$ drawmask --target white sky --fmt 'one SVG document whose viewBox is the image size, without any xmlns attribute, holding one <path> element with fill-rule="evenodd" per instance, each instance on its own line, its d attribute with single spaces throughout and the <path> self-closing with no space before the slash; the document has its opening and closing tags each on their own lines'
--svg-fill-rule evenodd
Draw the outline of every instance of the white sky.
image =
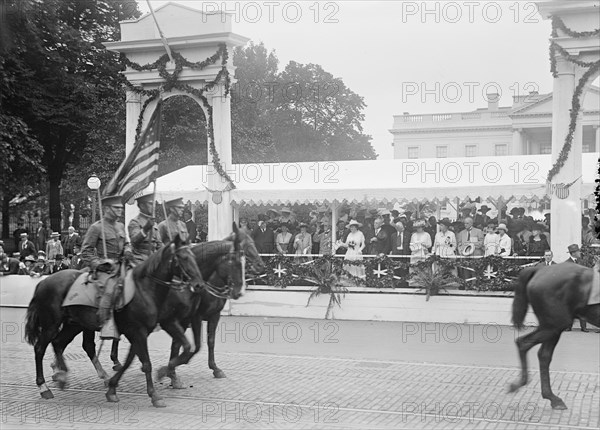
<svg viewBox="0 0 600 430">
<path fill-rule="evenodd" d="M 256 42 L 263 42 L 268 50 L 275 50 L 282 70 L 290 60 L 305 64 L 316 63 L 335 76 L 340 77 L 351 90 L 363 97 L 366 104 L 364 131 L 373 137 L 372 143 L 380 158 L 393 158 L 392 137 L 388 130 L 392 128 L 393 116 L 408 112 L 412 114 L 470 111 L 487 105 L 483 88 L 498 89 L 501 94 L 500 106 L 511 106 L 513 95 L 526 94 L 533 89 L 545 94 L 552 89 L 548 49 L 551 23 L 541 18 L 533 2 L 500 1 L 496 2 L 463 1 L 451 2 L 348 1 L 338 2 L 299 2 L 277 1 L 236 2 L 175 0 L 188 6 L 209 11 L 226 6 L 227 11 L 234 13 L 233 31 Z M 144 13 L 149 10 L 145 0 L 137 0 Z M 153 9 L 167 1 L 152 1 Z M 296 10 L 301 13 L 296 23 Z M 422 89 L 431 90 L 426 95 Z"/>
</svg>

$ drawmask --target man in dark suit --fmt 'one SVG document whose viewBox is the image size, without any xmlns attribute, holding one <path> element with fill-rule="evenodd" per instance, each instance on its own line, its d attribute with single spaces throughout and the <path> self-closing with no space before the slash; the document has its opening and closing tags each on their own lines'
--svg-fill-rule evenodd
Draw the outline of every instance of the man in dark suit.
<svg viewBox="0 0 600 430">
<path fill-rule="evenodd" d="M 570 256 L 565 262 L 566 263 L 576 264 L 580 264 L 581 256 L 581 251 L 578 244 L 572 244 L 568 246 L 568 249 Z M 582 318 L 578 318 L 580 323 L 581 331 L 584 332 L 588 332 L 586 321 Z M 571 332 L 572 326 L 565 330 Z"/>
<path fill-rule="evenodd" d="M 553 252 L 550 250 L 546 250 L 544 253 L 543 259 L 535 265 L 538 266 L 548 266 L 557 264 L 557 263 L 553 261 Z"/>
<path fill-rule="evenodd" d="M 391 252 L 392 248 L 391 238 L 385 229 L 382 228 L 383 224 L 383 219 L 379 217 L 374 220 L 374 237 L 371 238 L 371 249 L 370 253 L 378 255 L 379 254 L 383 254 L 387 255 Z"/>
<path fill-rule="evenodd" d="M 78 233 L 76 232 L 74 226 L 68 226 L 68 234 L 63 241 L 63 250 L 66 255 L 74 255 L 74 249 L 75 245 L 81 245 L 82 240 Z"/>
<path fill-rule="evenodd" d="M 486 205 L 482 205 L 478 211 L 476 212 L 481 212 L 481 216 L 480 214 L 476 214 L 474 222 L 475 226 L 481 226 L 482 228 L 488 225 L 488 224 L 491 220 L 489 216 L 487 214 L 491 209 Z"/>
<path fill-rule="evenodd" d="M 44 225 L 44 222 L 40 220 L 38 224 L 39 224 L 37 232 L 37 237 L 36 241 L 38 250 L 39 249 L 46 249 L 46 244 L 49 239 L 49 235 L 48 230 Z"/>
<path fill-rule="evenodd" d="M 196 243 L 197 241 L 197 226 L 192 219 L 192 215 L 191 211 L 187 210 L 184 210 L 184 221 L 188 231 L 189 235 L 189 242 L 192 243 Z"/>
<path fill-rule="evenodd" d="M 18 274 L 20 265 L 18 260 L 15 258 L 11 258 L 6 254 L 0 254 L 0 276 L 15 274 Z"/>
<path fill-rule="evenodd" d="M 20 236 L 21 241 L 18 246 L 20 254 L 20 260 L 23 261 L 27 256 L 31 255 L 35 256 L 37 252 L 34 244 L 28 238 L 28 233 L 21 233 Z"/>
<path fill-rule="evenodd" d="M 257 249 L 259 253 L 264 254 L 269 254 L 274 253 L 275 239 L 274 232 L 269 228 L 267 226 L 264 220 L 258 221 L 258 227 L 253 233 L 253 238 Z"/>
<path fill-rule="evenodd" d="M 405 230 L 404 224 L 400 221 L 395 223 L 396 233 L 393 238 L 394 242 L 392 253 L 394 255 L 411 255 L 410 244 L 410 240 L 411 234 Z M 407 281 L 409 272 L 408 269 L 400 268 L 395 269 L 395 275 L 400 277 L 403 279 L 399 283 L 398 287 L 408 287 L 408 283 Z M 397 263 L 409 263 L 411 259 L 405 258 L 393 260 Z"/>
</svg>

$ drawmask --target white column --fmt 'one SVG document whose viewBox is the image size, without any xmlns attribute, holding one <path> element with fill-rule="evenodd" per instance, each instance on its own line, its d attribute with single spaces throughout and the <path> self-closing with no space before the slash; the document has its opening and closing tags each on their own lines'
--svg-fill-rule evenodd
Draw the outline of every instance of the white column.
<svg viewBox="0 0 600 430">
<path fill-rule="evenodd" d="M 521 134 L 522 129 L 515 129 L 513 130 L 512 139 L 512 154 L 515 155 L 523 155 L 523 151 L 522 132 Z"/>
<path fill-rule="evenodd" d="M 580 200 L 581 192 L 580 180 L 570 188 L 569 197 L 565 199 L 560 199 L 553 193 L 551 203 L 551 247 L 557 262 L 561 262 L 568 258 L 567 246 L 574 243 L 581 245 L 581 204 Z M 552 146 L 552 163 L 556 162 L 565 140 L 569 127 L 571 102 L 576 83 L 576 79 L 574 65 L 557 56 L 557 65 L 558 77 L 554 79 L 553 86 Z M 552 184 L 570 183 L 581 174 L 582 130 L 580 119 L 576 128 L 571 150 L 565 164 L 552 180 Z"/>
<path fill-rule="evenodd" d="M 220 91 L 216 91 L 211 100 L 213 119 L 214 141 L 221 163 L 222 168 L 227 172 L 231 171 L 232 158 L 231 139 L 231 113 L 230 96 L 225 97 L 221 87 Z M 233 219 L 233 209 L 231 205 L 231 198 L 229 190 L 222 193 L 222 202 L 216 205 L 210 198 L 208 204 L 208 240 L 220 240 L 227 236 L 231 233 Z M 221 178 L 212 164 L 212 157 L 208 148 L 209 165 L 212 169 L 212 173 L 208 175 L 208 188 L 219 191 L 224 189 L 227 184 L 227 182 Z"/>
<path fill-rule="evenodd" d="M 595 129 L 595 145 L 594 152 L 600 152 L 600 127 L 596 126 Z"/>
<path fill-rule="evenodd" d="M 332 233 L 331 237 L 332 243 L 332 254 L 336 253 L 333 251 L 337 236 L 337 222 L 339 215 L 339 204 L 336 202 L 332 202 L 330 206 L 331 208 L 331 216 L 332 230 L 331 228 Z"/>
<path fill-rule="evenodd" d="M 126 156 L 131 152 L 135 144 L 136 130 L 142 106 L 141 95 L 132 91 L 127 91 L 126 94 Z M 125 209 L 124 213 L 125 221 L 125 227 L 127 238 L 128 238 L 127 226 L 130 220 L 136 217 L 139 212 L 137 205 L 125 204 Z"/>
</svg>

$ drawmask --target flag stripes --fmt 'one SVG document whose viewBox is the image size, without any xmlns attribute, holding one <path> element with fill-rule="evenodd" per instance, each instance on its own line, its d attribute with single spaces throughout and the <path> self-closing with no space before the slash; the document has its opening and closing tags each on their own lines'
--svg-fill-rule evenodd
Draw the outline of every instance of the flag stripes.
<svg viewBox="0 0 600 430">
<path fill-rule="evenodd" d="M 123 196 L 123 201 L 127 202 L 151 183 L 157 177 L 160 142 L 161 114 L 161 106 L 162 102 L 159 102 L 152 116 L 146 129 L 135 145 L 131 152 L 121 164 L 112 178 L 104 190 L 104 195 L 113 195 L 118 194 Z"/>
</svg>

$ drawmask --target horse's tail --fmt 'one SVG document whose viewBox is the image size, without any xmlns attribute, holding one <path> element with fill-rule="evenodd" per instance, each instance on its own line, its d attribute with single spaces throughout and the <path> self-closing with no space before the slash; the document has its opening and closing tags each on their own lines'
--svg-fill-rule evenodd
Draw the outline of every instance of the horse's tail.
<svg viewBox="0 0 600 430">
<path fill-rule="evenodd" d="M 40 321 L 40 312 L 41 304 L 34 295 L 30 303 L 26 314 L 25 335 L 25 339 L 30 345 L 35 346 L 39 339 L 42 333 L 42 325 Z"/>
<path fill-rule="evenodd" d="M 512 306 L 512 320 L 513 326 L 519 330 L 523 328 L 523 324 L 529 305 L 526 288 L 528 283 L 536 272 L 537 268 L 534 266 L 522 270 L 515 285 L 513 305 Z"/>
</svg>

